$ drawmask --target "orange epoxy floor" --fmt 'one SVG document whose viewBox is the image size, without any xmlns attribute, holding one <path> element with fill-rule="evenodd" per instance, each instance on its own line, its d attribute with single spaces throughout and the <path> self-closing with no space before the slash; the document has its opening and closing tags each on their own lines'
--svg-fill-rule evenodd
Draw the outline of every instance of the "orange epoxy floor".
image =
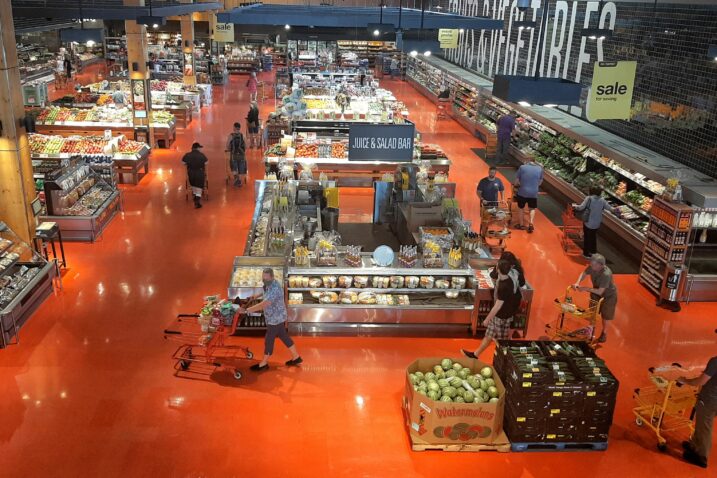
<svg viewBox="0 0 717 478">
<path fill-rule="evenodd" d="M 608 451 L 593 453 L 470 453 L 410 452 L 400 407 L 405 366 L 418 356 L 454 356 L 460 347 L 476 345 L 472 340 L 387 338 L 297 338 L 297 344 L 306 362 L 299 368 L 276 367 L 289 357 L 279 344 L 272 370 L 257 376 L 247 372 L 241 382 L 235 382 L 229 372 L 218 371 L 208 382 L 175 378 L 169 357 L 174 348 L 162 339 L 162 329 L 178 313 L 195 311 L 203 295 L 225 292 L 233 257 L 242 253 L 253 206 L 253 188 L 233 189 L 224 185 L 223 144 L 234 120 L 244 121 L 248 104 L 243 77 L 232 77 L 229 86 L 215 88 L 214 105 L 204 109 L 171 149 L 152 152 L 152 173 L 137 186 L 124 188 L 124 212 L 113 221 L 96 244 L 66 244 L 69 268 L 64 278 L 64 290 L 49 298 L 21 332 L 21 343 L 0 353 L 0 475 L 14 477 L 128 477 L 337 476 L 396 477 L 491 474 L 519 478 L 579 474 L 583 476 L 714 476 L 714 469 L 697 469 L 680 461 L 678 440 L 667 455 L 657 452 L 652 434 L 633 425 L 631 390 L 646 383 L 648 366 L 676 361 L 699 368 L 717 351 L 715 304 L 689 304 L 677 315 L 654 307 L 653 297 L 630 275 L 617 277 L 620 301 L 610 340 L 600 352 L 622 382 Z M 537 292 L 530 330 L 532 338 L 541 335 L 543 324 L 555 315 L 551 303 L 580 272 L 583 260 L 564 256 L 558 242 L 559 230 L 539 214 L 535 234 L 516 233 L 510 241 Z M 426 141 L 441 144 L 453 162 L 450 178 L 459 183 L 459 198 L 467 216 L 478 220 L 474 189 L 487 167 L 470 149 L 481 144 L 452 120 L 435 122 L 435 108 L 406 83 L 385 81 L 407 105 Z M 209 159 L 210 199 L 200 211 L 186 203 L 181 155 L 195 139 L 204 144 Z M 346 195 L 346 207 L 359 216 L 368 202 L 360 191 Z M 250 173 L 253 179 L 263 176 L 259 151 L 251 152 Z M 251 338 L 242 340 L 261 352 L 261 339 Z M 268 103 L 262 106 L 263 117 L 269 112 Z"/>
</svg>

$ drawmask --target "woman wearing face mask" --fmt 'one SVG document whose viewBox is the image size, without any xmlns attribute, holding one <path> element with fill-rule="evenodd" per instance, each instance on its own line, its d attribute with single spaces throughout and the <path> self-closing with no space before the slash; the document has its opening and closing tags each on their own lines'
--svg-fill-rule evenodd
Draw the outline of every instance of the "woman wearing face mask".
<svg viewBox="0 0 717 478">
<path fill-rule="evenodd" d="M 296 366 L 303 362 L 293 341 L 289 336 L 286 328 L 287 314 L 286 306 L 284 302 L 284 293 L 280 284 L 274 277 L 273 269 L 268 268 L 263 271 L 264 294 L 261 302 L 242 311 L 249 313 L 263 311 L 267 329 L 265 337 L 265 347 L 264 356 L 260 363 L 252 365 L 251 369 L 255 371 L 263 371 L 268 369 L 268 361 L 273 353 L 274 343 L 277 336 L 292 353 L 292 359 L 286 362 L 286 366 Z"/>
</svg>

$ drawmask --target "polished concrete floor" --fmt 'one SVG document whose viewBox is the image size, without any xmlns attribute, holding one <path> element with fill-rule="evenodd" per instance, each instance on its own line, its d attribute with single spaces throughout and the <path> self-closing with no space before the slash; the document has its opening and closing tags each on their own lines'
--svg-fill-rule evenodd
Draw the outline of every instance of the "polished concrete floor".
<svg viewBox="0 0 717 478">
<path fill-rule="evenodd" d="M 367 338 L 296 338 L 305 363 L 291 370 L 281 365 L 290 356 L 279 344 L 270 371 L 235 381 L 229 371 L 218 371 L 202 381 L 176 378 L 170 357 L 175 346 L 163 340 L 162 331 L 177 313 L 196 311 L 204 294 L 225 294 L 233 257 L 242 254 L 253 205 L 253 188 L 235 189 L 224 184 L 224 143 L 233 122 L 245 118 L 248 100 L 243 77 L 232 77 L 229 86 L 215 88 L 214 100 L 179 137 L 171 149 L 152 152 L 151 173 L 137 186 L 123 188 L 124 212 L 111 223 L 98 243 L 66 245 L 69 268 L 63 278 L 64 290 L 49 298 L 21 332 L 20 345 L 0 351 L 0 475 L 11 477 L 211 477 L 266 476 L 425 477 L 453 475 L 523 478 L 581 475 L 586 477 L 647 476 L 706 477 L 715 473 L 685 464 L 679 456 L 679 435 L 674 436 L 668 453 L 657 452 L 652 434 L 634 425 L 632 389 L 648 383 L 647 367 L 678 361 L 697 372 L 717 350 L 715 304 L 689 304 L 677 315 L 655 307 L 653 298 L 632 275 L 618 275 L 619 305 L 608 343 L 600 352 L 622 383 L 607 452 L 569 453 L 465 453 L 411 452 L 400 408 L 405 366 L 419 356 L 454 356 L 461 347 L 476 346 L 476 341 L 463 339 Z M 528 278 L 536 290 L 529 336 L 540 337 L 544 324 L 555 316 L 552 303 L 585 267 L 582 259 L 565 255 L 559 245 L 559 229 L 539 214 L 535 234 L 515 233 L 508 244 L 524 262 Z M 451 179 L 459 183 L 458 195 L 465 215 L 478 223 L 475 185 L 488 168 L 471 150 L 482 144 L 452 120 L 436 120 L 434 106 L 404 82 L 384 82 L 406 103 L 425 140 L 442 145 L 452 161 Z M 193 141 L 201 141 L 209 158 L 210 199 L 200 211 L 185 200 L 184 171 L 179 159 Z M 370 201 L 365 193 L 353 191 L 342 198 L 347 213 L 362 215 Z M 250 152 L 250 178 L 263 176 L 259 151 Z M 260 352 L 261 338 L 238 339 Z M 265 117 L 274 101 L 260 105 Z M 80 78 L 87 81 L 92 69 Z"/>
</svg>

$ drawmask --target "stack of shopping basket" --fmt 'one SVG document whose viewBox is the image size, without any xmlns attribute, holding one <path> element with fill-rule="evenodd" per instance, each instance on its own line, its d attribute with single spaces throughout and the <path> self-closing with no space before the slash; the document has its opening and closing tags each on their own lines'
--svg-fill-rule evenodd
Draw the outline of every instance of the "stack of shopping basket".
<svg viewBox="0 0 717 478">
<path fill-rule="evenodd" d="M 605 450 L 619 384 L 602 360 L 596 357 L 593 350 L 583 342 L 525 341 L 500 341 L 494 356 L 494 368 L 506 386 L 506 401 L 504 427 L 515 451 L 538 449 L 558 450 L 571 449 Z"/>
</svg>

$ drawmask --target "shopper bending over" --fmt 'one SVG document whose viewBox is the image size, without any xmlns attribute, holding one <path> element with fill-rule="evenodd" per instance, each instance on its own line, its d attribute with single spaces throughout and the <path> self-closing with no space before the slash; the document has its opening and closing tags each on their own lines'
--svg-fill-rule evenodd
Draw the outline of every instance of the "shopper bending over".
<svg viewBox="0 0 717 478">
<path fill-rule="evenodd" d="M 679 378 L 678 382 L 692 386 L 701 387 L 695 409 L 695 425 L 694 432 L 690 440 L 683 443 L 684 452 L 683 456 L 686 461 L 706 469 L 712 442 L 712 432 L 714 420 L 717 413 L 717 355 L 709 360 L 705 369 L 700 376 L 690 379 L 683 377 Z"/>
<path fill-rule="evenodd" d="M 589 194 L 580 205 L 574 204 L 572 206 L 575 211 L 581 214 L 583 221 L 583 230 L 584 234 L 583 249 L 583 255 L 586 259 L 590 259 L 593 254 L 597 253 L 597 234 L 602 222 L 604 210 L 615 213 L 618 211 L 614 208 L 601 196 L 602 189 L 593 185 L 590 189 Z"/>
<path fill-rule="evenodd" d="M 292 359 L 286 362 L 286 366 L 295 366 L 303 362 L 292 339 L 289 337 L 286 326 L 287 316 L 287 310 L 284 301 L 284 293 L 282 287 L 274 277 L 273 269 L 269 268 L 263 270 L 264 295 L 261 302 L 242 311 L 249 313 L 263 311 L 267 329 L 265 337 L 265 345 L 264 356 L 261 362 L 251 366 L 251 370 L 260 371 L 268 369 L 268 362 L 273 352 L 275 339 L 278 337 L 290 351 L 292 355 Z"/>
<path fill-rule="evenodd" d="M 187 174 L 189 183 L 192 191 L 195 208 L 202 208 L 201 199 L 206 180 L 205 167 L 207 160 L 206 156 L 199 150 L 204 147 L 196 142 L 192 144 L 192 151 L 184 155 L 182 160 L 185 164 L 187 168 Z"/>
<path fill-rule="evenodd" d="M 249 148 L 260 148 L 260 143 L 258 138 L 259 128 L 259 110 L 258 105 L 254 100 L 250 104 L 250 108 L 246 117 L 249 137 Z"/>
<path fill-rule="evenodd" d="M 490 166 L 488 176 L 480 180 L 477 187 L 477 193 L 478 197 L 481 201 L 481 204 L 488 206 L 504 199 L 504 186 L 500 178 L 497 177 L 497 168 L 494 166 Z"/>
<path fill-rule="evenodd" d="M 504 251 L 498 260 L 504 260 L 511 264 L 511 269 L 508 275 L 515 281 L 516 281 L 521 289 L 526 285 L 524 270 L 520 261 L 511 251 Z M 494 281 L 498 279 L 498 273 L 497 266 L 491 270 L 489 275 Z"/>
<path fill-rule="evenodd" d="M 525 229 L 525 207 L 528 206 L 528 217 L 529 217 L 527 229 L 530 234 L 534 231 L 534 225 L 535 211 L 537 208 L 537 200 L 540 186 L 543 181 L 543 167 L 532 159 L 529 162 L 522 165 L 518 168 L 515 185 L 517 188 L 516 198 L 519 210 L 519 222 L 518 229 Z"/>
<path fill-rule="evenodd" d="M 239 187 L 246 183 L 247 168 L 246 155 L 246 143 L 243 135 L 241 132 L 241 127 L 239 122 L 235 122 L 233 126 L 234 130 L 230 135 L 227 142 L 226 150 L 229 154 L 229 166 L 234 179 L 234 186 Z"/>
<path fill-rule="evenodd" d="M 510 338 L 510 326 L 514 315 L 518 312 L 522 298 L 518 281 L 511 276 L 512 264 L 506 260 L 499 260 L 497 267 L 498 273 L 498 279 L 496 285 L 496 297 L 493 307 L 484 321 L 483 324 L 486 328 L 485 336 L 479 347 L 473 352 L 462 349 L 462 353 L 469 358 L 478 358 L 482 352 L 486 350 L 492 340 L 501 340 Z"/>
<path fill-rule="evenodd" d="M 600 310 L 602 322 L 602 332 L 598 340 L 599 344 L 607 341 L 607 321 L 614 320 L 618 296 L 616 286 L 613 280 L 613 273 L 606 265 L 606 260 L 604 256 L 600 254 L 593 254 L 590 260 L 588 267 L 583 271 L 574 285 L 573 289 L 585 292 L 589 292 L 591 299 L 596 301 L 602 298 L 603 300 Z M 584 287 L 580 285 L 589 274 L 593 287 Z"/>
</svg>

